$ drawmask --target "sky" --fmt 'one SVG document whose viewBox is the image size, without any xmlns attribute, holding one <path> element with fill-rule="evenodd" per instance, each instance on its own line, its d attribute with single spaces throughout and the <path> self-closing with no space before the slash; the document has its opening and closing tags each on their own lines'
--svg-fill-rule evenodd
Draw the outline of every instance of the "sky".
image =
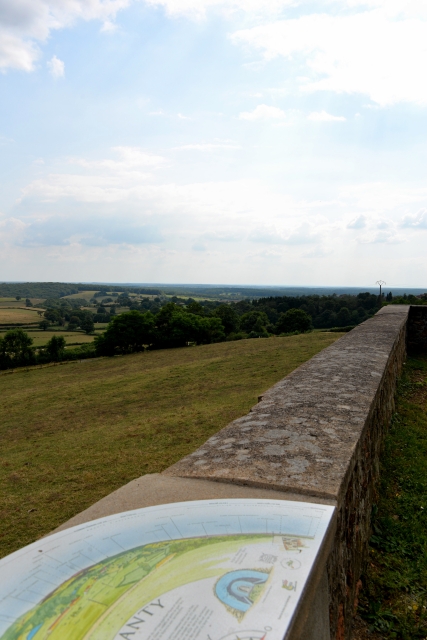
<svg viewBox="0 0 427 640">
<path fill-rule="evenodd" d="M 427 287 L 427 3 L 417 0 L 0 0 L 0 280 L 253 284 L 303 286 L 372 286 L 380 278 L 392 287 Z"/>
</svg>

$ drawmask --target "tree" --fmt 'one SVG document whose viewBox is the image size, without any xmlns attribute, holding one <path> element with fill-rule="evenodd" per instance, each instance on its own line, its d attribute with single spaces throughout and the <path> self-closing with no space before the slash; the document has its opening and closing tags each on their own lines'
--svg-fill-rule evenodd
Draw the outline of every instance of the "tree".
<svg viewBox="0 0 427 640">
<path fill-rule="evenodd" d="M 284 313 L 281 314 L 276 325 L 278 332 L 283 333 L 289 333 L 297 331 L 303 333 L 310 330 L 312 321 L 311 316 L 301 309 L 290 309 Z"/>
<path fill-rule="evenodd" d="M 251 311 L 242 315 L 240 319 L 240 329 L 251 335 L 251 337 L 267 336 L 266 326 L 269 322 L 268 317 L 265 312 L 259 311 Z"/>
<path fill-rule="evenodd" d="M 26 307 L 32 307 L 33 305 L 30 299 L 28 297 L 26 300 Z"/>
<path fill-rule="evenodd" d="M 150 345 L 153 339 L 155 326 L 155 319 L 151 312 L 142 313 L 138 311 L 130 311 L 114 317 L 110 322 L 105 332 L 101 335 L 95 338 L 95 348 L 98 355 L 112 356 L 116 354 L 124 354 L 143 351 L 145 347 Z"/>
<path fill-rule="evenodd" d="M 188 313 L 186 309 L 173 303 L 167 303 L 158 313 L 155 318 L 156 322 L 156 327 L 153 344 L 154 348 L 172 348 L 185 346 L 189 343 L 204 344 L 223 340 L 225 336 L 222 324 L 219 318 L 213 317 L 202 317 L 192 313 Z"/>
<path fill-rule="evenodd" d="M 49 321 L 48 321 L 45 319 L 39 323 L 39 328 L 43 330 L 43 331 L 47 330 L 47 329 L 50 325 Z"/>
<path fill-rule="evenodd" d="M 17 295 L 19 296 L 15 296 L 17 297 L 15 298 L 17 301 L 21 300 L 21 296 Z"/>
<path fill-rule="evenodd" d="M 199 322 L 198 333 L 196 341 L 197 344 L 208 344 L 216 342 L 222 342 L 225 338 L 224 328 L 220 319 L 216 317 L 206 317 L 204 318 L 199 318 Z"/>
<path fill-rule="evenodd" d="M 128 295 L 129 294 L 123 293 L 125 294 L 120 294 L 117 299 L 117 303 L 122 307 L 127 306 L 129 307 L 131 305 L 131 301 Z"/>
<path fill-rule="evenodd" d="M 214 312 L 214 315 L 221 319 L 222 326 L 223 324 L 225 334 L 229 335 L 230 333 L 238 331 L 239 327 L 239 317 L 233 306 L 228 305 L 226 304 L 222 304 L 216 308 Z"/>
<path fill-rule="evenodd" d="M 69 330 L 73 330 L 79 327 L 80 325 L 80 319 L 78 316 L 74 315 L 72 315 L 69 320 L 68 328 Z"/>
<path fill-rule="evenodd" d="M 46 345 L 45 352 L 49 359 L 49 361 L 61 361 L 65 350 L 66 344 L 64 337 L 60 336 L 53 336 Z"/>
<path fill-rule="evenodd" d="M 34 364 L 36 359 L 34 347 L 32 346 L 33 340 L 21 328 L 10 330 L 6 333 L 0 343 L 0 368 L 7 368 L 15 366 L 22 366 Z"/>
<path fill-rule="evenodd" d="M 87 334 L 93 333 L 94 329 L 94 327 L 93 314 L 89 312 L 82 317 L 84 318 L 80 320 L 80 325 L 81 329 L 85 331 L 86 335 Z"/>
<path fill-rule="evenodd" d="M 62 316 L 60 310 L 51 308 L 49 308 L 45 311 L 44 315 L 45 319 L 49 321 L 54 324 L 61 324 L 62 322 Z"/>
<path fill-rule="evenodd" d="M 203 306 L 198 302 L 193 300 L 193 301 L 188 304 L 186 308 L 187 312 L 192 313 L 192 314 L 204 317 L 205 315 L 205 311 Z"/>
<path fill-rule="evenodd" d="M 336 326 L 336 315 L 332 310 L 325 309 L 321 314 L 317 316 L 314 323 L 316 328 L 330 328 Z"/>
<path fill-rule="evenodd" d="M 344 327 L 349 325 L 351 320 L 351 315 L 348 308 L 346 307 L 342 307 L 337 314 L 337 322 L 338 326 Z"/>
</svg>

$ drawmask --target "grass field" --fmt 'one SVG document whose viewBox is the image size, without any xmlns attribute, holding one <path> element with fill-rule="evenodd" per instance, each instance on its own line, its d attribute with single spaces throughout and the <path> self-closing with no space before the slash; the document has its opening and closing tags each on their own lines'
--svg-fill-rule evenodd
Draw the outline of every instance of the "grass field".
<svg viewBox="0 0 427 640">
<path fill-rule="evenodd" d="M 66 299 L 84 299 L 89 301 L 89 300 L 93 298 L 94 294 L 97 293 L 97 290 L 93 290 L 89 291 L 81 291 L 75 294 L 71 294 L 66 296 L 64 296 L 60 299 L 68 300 Z"/>
<path fill-rule="evenodd" d="M 67 344 L 85 344 L 93 342 L 95 335 L 88 335 L 82 332 L 58 331 L 36 331 L 28 330 L 27 333 L 33 340 L 33 347 L 39 347 L 43 346 L 49 341 L 52 336 L 60 336 L 64 338 Z M 5 334 L 4 332 L 0 332 L 0 336 Z"/>
<path fill-rule="evenodd" d="M 24 299 L 17 301 L 16 298 L 10 298 L 0 297 L 0 309 L 5 307 L 22 308 L 26 308 L 26 300 Z M 32 298 L 30 299 L 34 307 L 44 302 L 44 299 L 40 298 Z"/>
<path fill-rule="evenodd" d="M 15 323 L 21 323 L 36 322 L 41 320 L 41 317 L 38 315 L 37 310 L 31 310 L 24 308 L 0 308 L 0 324 Z"/>
<path fill-rule="evenodd" d="M 108 324 L 98 323 L 95 326 L 95 331 L 93 335 L 88 335 L 81 331 L 69 331 L 64 327 L 55 327 L 55 330 L 50 331 L 49 329 L 45 331 L 26 327 L 23 327 L 24 331 L 33 339 L 33 346 L 37 348 L 46 345 L 52 336 L 60 336 L 64 338 L 67 344 L 74 345 L 92 343 L 96 335 L 100 335 Z M 3 327 L 0 331 L 0 338 L 3 337 L 8 329 Z"/>
<path fill-rule="evenodd" d="M 381 481 L 378 503 L 374 509 L 373 532 L 370 544 L 370 553 L 368 567 L 364 576 L 360 610 L 363 617 L 368 623 L 369 629 L 361 629 L 358 638 L 413 640 L 427 638 L 427 357 L 408 358 L 405 372 L 400 384 L 395 413 L 381 462 Z"/>
<path fill-rule="evenodd" d="M 65 299 L 85 299 L 88 301 L 92 299 L 95 296 L 97 300 L 101 301 L 103 299 L 107 297 L 112 297 L 111 292 L 106 294 L 98 295 L 94 296 L 99 292 L 96 290 L 89 291 L 81 291 L 78 293 L 65 296 L 61 299 L 67 300 Z M 128 296 L 131 298 L 137 296 L 137 294 L 128 292 Z M 119 289 L 113 289 L 117 292 L 120 291 L 120 287 Z"/>
<path fill-rule="evenodd" d="M 257 402 L 257 396 L 305 361 L 341 336 L 333 333 L 311 333 L 291 337 L 236 341 L 189 348 L 165 350 L 109 359 L 88 360 L 64 365 L 0 375 L 1 402 L 0 439 L 0 555 L 4 555 L 32 541 L 129 481 L 146 473 L 159 472 L 195 449 L 210 436 L 235 418 L 244 414 Z"/>
</svg>

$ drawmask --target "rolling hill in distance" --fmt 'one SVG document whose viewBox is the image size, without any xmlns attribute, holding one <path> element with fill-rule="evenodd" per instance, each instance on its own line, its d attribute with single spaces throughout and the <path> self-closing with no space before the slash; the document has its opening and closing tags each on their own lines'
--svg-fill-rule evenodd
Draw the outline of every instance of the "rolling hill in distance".
<svg viewBox="0 0 427 640">
<path fill-rule="evenodd" d="M 252 299 L 257 298 L 274 296 L 345 295 L 355 295 L 366 291 L 376 294 L 379 290 L 377 286 L 367 287 L 332 287 L 328 286 L 322 287 L 246 285 L 150 283 L 82 282 L 78 283 L 44 282 L 12 282 L 0 282 L 0 296 L 16 295 L 29 296 L 37 296 L 68 295 L 76 290 L 84 290 L 89 287 L 102 288 L 109 287 L 123 289 L 143 288 L 149 290 L 154 294 L 172 295 L 192 297 L 221 298 L 235 300 L 248 298 Z M 405 294 L 418 295 L 427 291 L 427 286 L 423 288 L 396 287 L 384 285 L 383 292 L 392 292 L 393 296 L 399 296 Z"/>
</svg>

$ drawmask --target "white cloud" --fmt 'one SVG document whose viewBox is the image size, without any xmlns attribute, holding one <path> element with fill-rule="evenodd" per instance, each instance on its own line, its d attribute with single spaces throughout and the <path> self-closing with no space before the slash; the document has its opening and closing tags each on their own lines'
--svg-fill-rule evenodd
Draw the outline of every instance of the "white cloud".
<svg viewBox="0 0 427 640">
<path fill-rule="evenodd" d="M 427 208 L 421 208 L 416 214 L 412 215 L 409 214 L 404 217 L 401 224 L 402 227 L 423 229 L 427 229 Z"/>
<path fill-rule="evenodd" d="M 261 104 L 256 107 L 253 111 L 249 112 L 243 112 L 239 114 L 239 119 L 247 120 L 251 121 L 260 120 L 266 120 L 273 119 L 277 120 L 283 119 L 287 116 L 284 111 L 277 107 Z"/>
<path fill-rule="evenodd" d="M 374 231 L 370 232 L 359 238 L 359 242 L 363 244 L 396 244 L 404 242 L 405 240 L 402 236 L 398 235 L 394 230 L 382 230 L 378 231 Z"/>
<path fill-rule="evenodd" d="M 303 6 L 311 8 L 314 4 L 308 0 L 146 0 L 147 5 L 162 7 L 172 16 L 181 15 L 198 18 L 204 17 L 209 10 L 215 9 L 227 14 L 241 12 L 262 16 L 282 13 L 285 8 Z M 360 8 L 381 9 L 390 17 L 416 17 L 427 16 L 427 8 L 418 0 L 328 0 L 320 5 L 323 11 L 328 7 L 341 10 Z"/>
<path fill-rule="evenodd" d="M 9 33 L 0 27 L 0 70 L 11 68 L 19 69 L 32 72 L 35 60 L 38 56 L 38 51 L 34 43 L 22 40 L 21 38 Z"/>
<path fill-rule="evenodd" d="M 47 63 L 48 68 L 51 75 L 56 79 L 64 76 L 65 70 L 64 62 L 58 58 L 55 54 Z"/>
<path fill-rule="evenodd" d="M 305 222 L 293 229 L 280 230 L 275 227 L 259 227 L 254 229 L 249 235 L 249 239 L 255 242 L 266 244 L 284 244 L 291 245 L 310 244 L 319 240 L 320 238 L 318 234 L 309 223 Z"/>
<path fill-rule="evenodd" d="M 372 182 L 346 185 L 339 187 L 338 194 L 340 202 L 347 208 L 350 206 L 357 211 L 358 214 L 365 212 L 370 218 L 374 215 L 380 215 L 384 212 L 388 212 L 399 211 L 403 206 L 406 210 L 409 205 L 418 206 L 423 206 L 427 200 L 427 187 L 423 187 L 408 185 L 396 182 Z"/>
<path fill-rule="evenodd" d="M 153 116 L 160 116 L 174 119 L 176 118 L 179 120 L 190 121 L 193 119 L 189 116 L 187 116 L 181 113 L 175 113 L 177 114 L 169 113 L 168 113 L 162 109 L 158 109 L 153 111 L 148 112 L 148 115 Z"/>
<path fill-rule="evenodd" d="M 106 33 L 115 33 L 117 30 L 117 25 L 113 22 L 109 20 L 106 20 L 103 24 L 101 28 L 101 32 Z"/>
<path fill-rule="evenodd" d="M 422 249 L 414 252 L 414 244 L 422 246 L 422 233 L 404 232 L 399 226 L 406 211 L 415 211 L 425 204 L 427 191 L 391 183 L 368 183 L 336 188 L 331 193 L 302 192 L 299 199 L 258 179 L 230 179 L 195 182 L 179 182 L 168 158 L 140 148 L 118 147 L 104 157 L 58 159 L 52 167 L 48 161 L 35 169 L 37 178 L 24 188 L 22 199 L 8 215 L 15 218 L 0 226 L 0 236 L 6 248 L 0 252 L 5 265 L 9 249 L 24 259 L 24 249 L 39 266 L 38 251 L 45 247 L 44 259 L 54 270 L 65 257 L 75 255 L 75 265 L 82 259 L 92 278 L 96 266 L 86 248 L 96 252 L 100 246 L 104 249 L 104 272 L 97 279 L 111 279 L 110 261 L 126 281 L 125 273 L 144 272 L 146 281 L 191 281 L 196 272 L 203 281 L 276 283 L 286 276 L 286 282 L 306 284 L 336 283 L 337 274 L 343 284 L 370 281 L 372 260 L 379 264 L 386 280 L 390 281 L 409 267 L 414 254 L 422 255 Z M 124 265 L 118 265 L 115 257 L 122 246 L 128 247 Z M 200 144 L 232 143 L 232 139 L 214 139 Z M 357 274 L 348 279 L 354 264 L 358 265 Z M 399 242 L 399 270 L 396 265 L 396 246 Z"/>
<path fill-rule="evenodd" d="M 275 14 L 284 8 L 300 3 L 294 0 L 145 0 L 148 5 L 163 7 L 167 13 L 173 16 L 184 15 L 197 19 L 204 18 L 209 10 L 215 9 L 227 14 L 238 12 L 254 14 Z"/>
<path fill-rule="evenodd" d="M 52 173 L 32 182 L 23 189 L 21 201 L 30 198 L 39 198 L 45 202 L 55 202 L 62 198 L 71 198 L 80 202 L 107 203 L 117 202 L 127 199 L 131 194 L 135 194 L 144 189 L 144 185 L 152 176 L 152 171 L 166 165 L 166 159 L 162 156 L 148 153 L 137 147 L 127 147 L 122 146 L 112 148 L 119 160 L 110 159 L 92 160 L 81 158 L 69 159 L 69 165 L 81 168 L 83 172 Z"/>
<path fill-rule="evenodd" d="M 136 168 L 149 167 L 153 168 L 163 166 L 167 161 L 165 157 L 149 153 L 138 147 L 118 146 L 111 149 L 119 156 L 118 160 L 105 159 L 101 160 L 73 159 L 73 162 L 86 168 L 93 169 L 108 170 L 116 172 L 125 172 Z"/>
<path fill-rule="evenodd" d="M 28 225 L 23 221 L 18 218 L 14 217 L 10 217 L 8 218 L 0 219 L 0 244 L 16 243 L 21 239 Z"/>
<path fill-rule="evenodd" d="M 375 225 L 377 229 L 385 230 L 386 229 L 390 229 L 393 225 L 390 220 L 384 219 L 380 219 L 376 221 Z"/>
<path fill-rule="evenodd" d="M 175 149 L 189 150 L 204 151 L 211 151 L 219 149 L 230 150 L 235 150 L 241 148 L 240 145 L 224 142 L 215 142 L 213 143 L 198 143 L 183 145 L 179 147 L 175 147 Z"/>
<path fill-rule="evenodd" d="M 41 246 L 64 246 L 74 244 L 90 246 L 99 246 L 123 244 L 135 245 L 161 243 L 164 239 L 157 226 L 146 217 L 127 215 L 121 218 L 102 215 L 85 216 L 80 213 L 79 215 L 69 216 L 62 214 L 29 218 L 24 220 L 13 217 L 0 221 L 0 245 L 14 244 L 18 246 L 32 247 Z"/>
<path fill-rule="evenodd" d="M 311 79 L 300 85 L 300 90 L 306 92 L 321 91 L 332 91 L 338 93 L 365 94 L 382 107 L 404 101 L 427 105 L 427 84 L 421 81 L 427 62 L 427 10 L 413 2 L 411 13 L 405 12 L 403 3 L 394 3 L 391 11 L 384 2 L 371 2 L 374 8 L 366 10 L 366 3 L 360 3 L 360 11 L 347 14 L 329 15 L 325 13 L 313 13 L 297 18 L 281 20 L 235 32 L 232 38 L 234 43 L 245 44 L 262 51 L 267 61 L 280 56 L 298 63 L 305 63 Z M 336 3 L 337 7 L 343 6 L 356 3 Z"/>
<path fill-rule="evenodd" d="M 342 122 L 347 120 L 344 116 L 335 116 L 323 110 L 319 112 L 313 112 L 308 115 L 307 118 L 312 121 L 319 122 Z"/>
<path fill-rule="evenodd" d="M 373 8 L 381 9 L 390 17 L 421 18 L 427 18 L 427 6 L 418 0 L 344 0 L 343 5 L 351 8 L 356 7 L 368 8 L 375 9 Z"/>
<path fill-rule="evenodd" d="M 363 215 L 360 215 L 349 223 L 347 224 L 347 228 L 352 229 L 358 229 L 365 228 L 367 223 L 367 219 L 365 215 L 361 214 Z"/>
<path fill-rule="evenodd" d="M 111 24 L 119 10 L 129 7 L 131 0 L 0 0 L 0 69 L 4 70 L 12 68 L 27 71 L 32 71 L 36 62 L 40 55 L 38 44 L 46 41 L 52 31 L 71 26 L 78 20 L 101 20 L 105 25 Z"/>
<path fill-rule="evenodd" d="M 242 238 L 242 233 L 228 233 L 211 231 L 206 233 L 202 234 L 201 239 L 204 240 L 208 240 L 216 242 L 239 242 Z"/>
</svg>

